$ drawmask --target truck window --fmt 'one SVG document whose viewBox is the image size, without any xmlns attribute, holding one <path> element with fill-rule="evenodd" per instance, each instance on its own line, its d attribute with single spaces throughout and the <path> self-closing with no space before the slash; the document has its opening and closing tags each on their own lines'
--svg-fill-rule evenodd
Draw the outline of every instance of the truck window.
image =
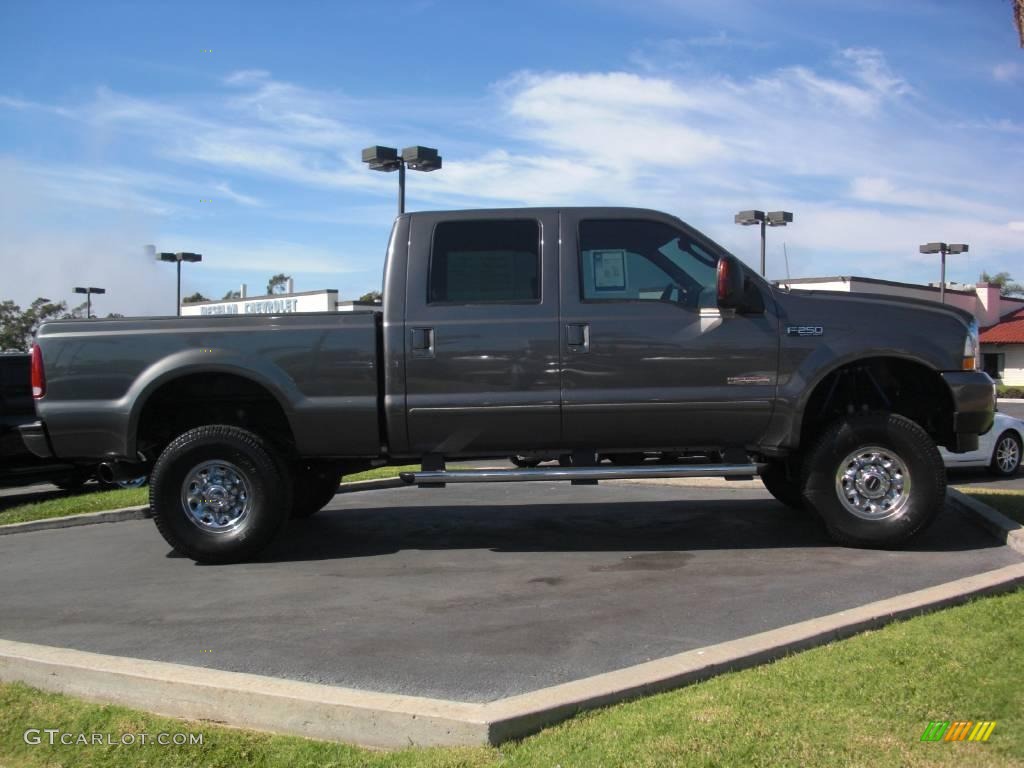
<svg viewBox="0 0 1024 768">
<path fill-rule="evenodd" d="M 660 222 L 640 220 L 590 220 L 581 222 L 579 235 L 580 251 L 581 299 L 585 301 L 615 300 L 620 301 L 666 301 L 694 308 L 715 306 L 715 272 L 717 260 L 676 228 Z"/>
<path fill-rule="evenodd" d="M 428 303 L 537 302 L 540 298 L 540 227 L 536 220 L 443 221 L 435 227 L 428 283 Z"/>
</svg>

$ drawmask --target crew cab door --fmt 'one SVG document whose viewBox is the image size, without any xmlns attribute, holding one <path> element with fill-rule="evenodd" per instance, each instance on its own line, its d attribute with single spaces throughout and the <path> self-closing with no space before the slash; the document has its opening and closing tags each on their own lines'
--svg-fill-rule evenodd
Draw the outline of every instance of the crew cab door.
<svg viewBox="0 0 1024 768">
<path fill-rule="evenodd" d="M 414 215 L 411 224 L 405 323 L 406 417 L 410 448 L 414 453 L 451 455 L 558 447 L 560 439 L 560 401 L 558 309 L 558 218 L 556 212 L 504 211 L 491 213 L 453 212 Z"/>
<path fill-rule="evenodd" d="M 778 360 L 778 325 L 769 292 L 754 284 L 754 298 L 766 305 L 759 311 L 740 315 L 718 310 L 714 276 L 720 248 L 672 217 L 648 213 L 587 219 L 587 212 L 563 212 L 561 274 L 563 375 L 562 379 L 563 437 L 567 447 L 612 451 L 738 446 L 755 442 L 766 429 L 774 401 Z"/>
</svg>

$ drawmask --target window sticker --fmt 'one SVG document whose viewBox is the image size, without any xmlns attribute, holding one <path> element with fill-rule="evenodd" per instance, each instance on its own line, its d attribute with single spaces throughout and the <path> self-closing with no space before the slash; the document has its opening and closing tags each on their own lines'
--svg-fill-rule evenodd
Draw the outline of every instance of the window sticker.
<svg viewBox="0 0 1024 768">
<path fill-rule="evenodd" d="M 615 291 L 622 291 L 626 289 L 626 273 L 625 252 L 622 248 L 615 250 L 593 250 L 592 255 L 593 273 L 596 290 Z"/>
</svg>

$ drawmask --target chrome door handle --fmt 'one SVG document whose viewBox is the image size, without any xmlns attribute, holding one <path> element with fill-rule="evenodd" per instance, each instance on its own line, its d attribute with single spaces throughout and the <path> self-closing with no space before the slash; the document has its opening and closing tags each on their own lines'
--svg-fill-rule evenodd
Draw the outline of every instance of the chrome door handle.
<svg viewBox="0 0 1024 768">
<path fill-rule="evenodd" d="M 567 344 L 571 351 L 580 352 L 588 352 L 590 347 L 590 327 L 588 323 L 581 323 L 579 324 L 567 324 L 566 328 L 567 336 Z"/>
<path fill-rule="evenodd" d="M 432 328 L 424 328 L 412 328 L 412 343 L 411 345 L 413 357 L 428 358 L 434 357 L 434 332 Z"/>
</svg>

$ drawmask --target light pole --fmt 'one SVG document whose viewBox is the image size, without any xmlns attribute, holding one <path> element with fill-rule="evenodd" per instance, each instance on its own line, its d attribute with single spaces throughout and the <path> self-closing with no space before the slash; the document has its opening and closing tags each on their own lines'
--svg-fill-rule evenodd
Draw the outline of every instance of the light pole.
<svg viewBox="0 0 1024 768">
<path fill-rule="evenodd" d="M 80 294 L 85 294 L 87 297 L 87 319 L 91 319 L 91 295 L 96 294 L 105 294 L 105 288 L 89 287 L 75 287 L 73 292 Z"/>
<path fill-rule="evenodd" d="M 968 244 L 958 243 L 949 244 L 942 242 L 931 242 L 919 246 L 919 252 L 923 254 L 930 254 L 941 253 L 940 288 L 940 302 L 944 304 L 946 257 L 947 254 L 957 254 L 968 252 L 969 248 Z"/>
<path fill-rule="evenodd" d="M 172 253 L 166 252 L 156 253 L 155 247 L 151 245 L 146 245 L 146 250 L 150 255 L 154 255 L 158 260 L 165 262 L 173 262 L 177 264 L 177 290 L 176 313 L 180 317 L 181 307 L 181 264 L 183 261 L 193 263 L 202 261 L 202 255 L 197 253 L 183 252 Z"/>
<path fill-rule="evenodd" d="M 766 269 L 765 257 L 766 235 L 765 226 L 784 226 L 793 221 L 793 213 L 785 211 L 778 211 L 766 213 L 759 210 L 748 210 L 737 213 L 734 217 L 735 223 L 746 226 L 760 223 L 761 240 L 760 247 L 760 273 L 764 277 Z"/>
<path fill-rule="evenodd" d="M 405 174 L 406 168 L 426 172 L 433 171 L 442 168 L 442 157 L 438 155 L 438 149 L 420 146 L 413 146 L 404 148 L 399 156 L 397 148 L 378 146 L 372 146 L 362 150 L 362 161 L 368 164 L 371 170 L 386 172 L 399 171 L 399 188 L 398 213 L 403 214 L 405 210 Z"/>
</svg>

